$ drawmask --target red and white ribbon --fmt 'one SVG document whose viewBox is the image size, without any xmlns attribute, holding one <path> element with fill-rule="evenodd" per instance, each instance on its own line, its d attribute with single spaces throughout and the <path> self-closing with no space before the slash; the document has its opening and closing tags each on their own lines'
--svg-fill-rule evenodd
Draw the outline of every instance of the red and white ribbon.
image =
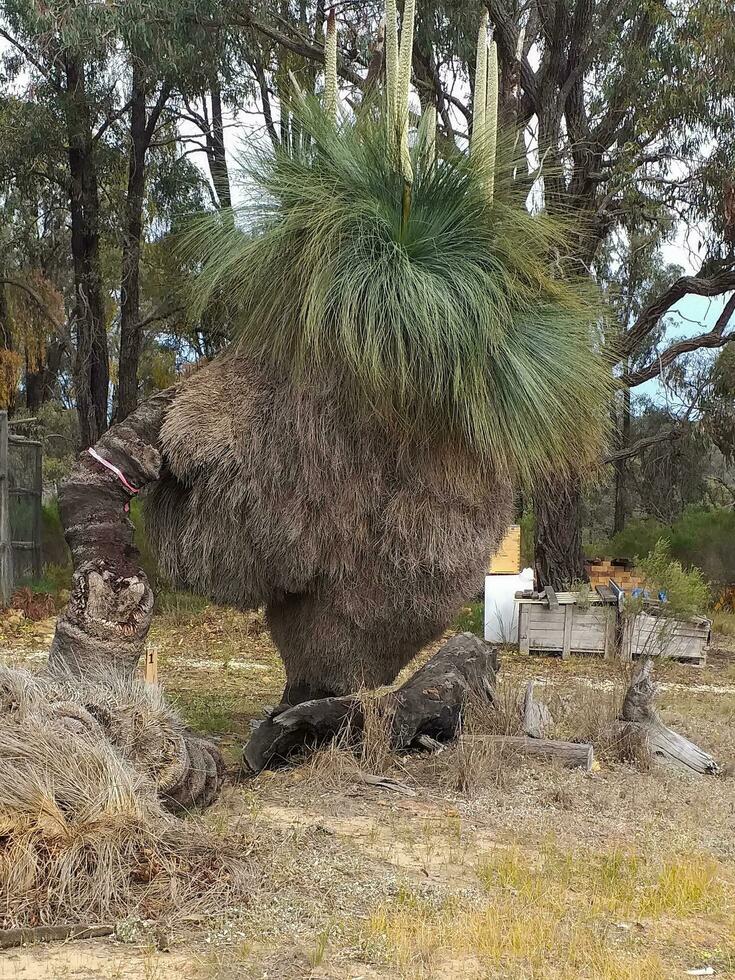
<svg viewBox="0 0 735 980">
<path fill-rule="evenodd" d="M 93 458 L 110 471 L 114 473 L 130 494 L 138 494 L 139 489 L 131 485 L 121 470 L 111 462 L 103 457 L 92 448 L 86 450 Z"/>
</svg>

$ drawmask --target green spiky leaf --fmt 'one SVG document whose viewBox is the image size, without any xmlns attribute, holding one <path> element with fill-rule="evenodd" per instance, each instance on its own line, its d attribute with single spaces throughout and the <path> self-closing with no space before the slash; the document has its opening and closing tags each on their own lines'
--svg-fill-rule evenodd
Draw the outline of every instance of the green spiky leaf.
<svg viewBox="0 0 735 980">
<path fill-rule="evenodd" d="M 372 416 L 409 438 L 455 440 L 524 478 L 573 467 L 597 452 L 611 383 L 609 368 L 596 351 L 594 332 L 599 313 L 589 284 L 557 275 L 558 257 L 564 254 L 564 229 L 544 215 L 531 216 L 513 197 L 512 182 L 498 178 L 494 203 L 489 203 L 482 169 L 462 153 L 433 163 L 424 137 L 411 149 L 414 180 L 409 221 L 401 222 L 403 179 L 390 148 L 389 127 L 372 108 L 336 125 L 314 104 L 295 108 L 311 137 L 308 153 L 281 148 L 248 161 L 246 179 L 250 200 L 233 221 L 219 214 L 198 223 L 188 235 L 187 249 L 203 263 L 193 299 L 201 310 L 215 297 L 228 308 L 234 339 L 247 352 L 275 363 L 301 385 L 328 376 L 348 412 Z"/>
</svg>

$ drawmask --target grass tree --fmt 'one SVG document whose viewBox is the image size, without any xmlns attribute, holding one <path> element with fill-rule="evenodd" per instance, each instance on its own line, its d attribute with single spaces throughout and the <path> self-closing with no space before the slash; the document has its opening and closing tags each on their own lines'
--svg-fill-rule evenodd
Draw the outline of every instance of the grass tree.
<svg viewBox="0 0 735 980">
<path fill-rule="evenodd" d="M 501 143 L 496 177 L 497 62 L 487 38 L 486 17 L 481 24 L 475 99 L 485 101 L 473 135 L 471 154 L 449 150 L 435 163 L 433 114 L 414 131 L 410 128 L 407 57 L 412 45 L 412 5 L 406 4 L 399 47 L 393 34 L 393 12 L 387 3 L 385 96 L 336 121 L 335 30 L 327 27 L 325 105 L 299 97 L 290 108 L 311 138 L 308 151 L 268 148 L 243 160 L 248 184 L 257 188 L 232 224 L 215 215 L 194 223 L 185 247 L 203 263 L 193 291 L 193 309 L 204 309 L 215 299 L 226 304 L 236 344 L 248 353 L 267 358 L 301 385 L 314 372 L 339 372 L 337 394 L 345 412 L 374 415 L 416 437 L 459 439 L 472 453 L 487 454 L 520 479 L 531 481 L 546 472 L 574 469 L 597 451 L 610 371 L 595 349 L 594 334 L 599 312 L 593 291 L 583 279 L 560 278 L 548 256 L 564 253 L 569 224 L 545 215 L 531 215 L 514 194 L 512 148 Z"/>
</svg>

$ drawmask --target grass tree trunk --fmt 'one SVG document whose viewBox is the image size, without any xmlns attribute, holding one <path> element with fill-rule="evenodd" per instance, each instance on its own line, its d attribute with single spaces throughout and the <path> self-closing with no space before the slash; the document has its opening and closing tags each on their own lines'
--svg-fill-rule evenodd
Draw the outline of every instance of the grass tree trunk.
<svg viewBox="0 0 735 980">
<path fill-rule="evenodd" d="M 153 613 L 153 594 L 133 539 L 133 526 L 129 518 L 129 502 L 135 491 L 159 479 L 164 460 L 158 444 L 161 426 L 176 391 L 172 387 L 145 401 L 121 423 L 111 427 L 94 446 L 95 455 L 83 452 L 62 488 L 59 499 L 62 522 L 72 554 L 74 570 L 70 600 L 58 618 L 47 669 L 53 675 L 101 678 L 112 673 L 131 680 L 144 646 Z M 172 804 L 187 806 L 210 803 L 223 783 L 224 762 L 218 748 L 178 724 L 172 724 L 169 741 L 179 747 L 175 781 L 165 789 L 164 797 Z"/>
<path fill-rule="evenodd" d="M 74 375 L 81 444 L 85 447 L 94 444 L 107 427 L 109 372 L 108 350 L 99 243 L 99 201 L 96 165 L 83 63 L 72 54 L 65 57 L 66 89 L 65 102 L 70 178 L 71 247 L 74 269 L 75 303 L 74 312 L 77 346 L 74 367 Z"/>
<path fill-rule="evenodd" d="M 582 546 L 581 523 L 581 480 L 567 475 L 548 479 L 543 486 L 539 486 L 534 495 L 535 532 L 534 537 L 534 562 L 536 578 L 540 586 L 551 586 L 554 590 L 564 591 L 572 583 L 586 578 Z"/>
<path fill-rule="evenodd" d="M 153 610 L 153 595 L 133 540 L 134 529 L 129 517 L 129 505 L 134 492 L 159 479 L 162 463 L 158 442 L 160 428 L 175 389 L 168 389 L 147 400 L 123 422 L 110 428 L 95 445 L 95 453 L 120 472 L 113 471 L 89 453 L 83 452 L 60 491 L 59 506 L 66 539 L 71 551 L 74 570 L 70 602 L 58 618 L 49 659 L 50 670 L 82 674 L 100 668 L 113 668 L 124 675 L 132 676 L 143 648 Z"/>
</svg>

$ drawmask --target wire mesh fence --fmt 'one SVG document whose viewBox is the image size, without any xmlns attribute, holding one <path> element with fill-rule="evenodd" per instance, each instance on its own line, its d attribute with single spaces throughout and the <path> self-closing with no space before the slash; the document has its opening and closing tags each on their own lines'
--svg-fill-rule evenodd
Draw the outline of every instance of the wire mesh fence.
<svg viewBox="0 0 735 980">
<path fill-rule="evenodd" d="M 10 432 L 7 412 L 0 412 L 0 597 L 7 606 L 15 586 L 25 578 L 41 578 L 42 570 L 42 444 L 38 441 Z"/>
</svg>

